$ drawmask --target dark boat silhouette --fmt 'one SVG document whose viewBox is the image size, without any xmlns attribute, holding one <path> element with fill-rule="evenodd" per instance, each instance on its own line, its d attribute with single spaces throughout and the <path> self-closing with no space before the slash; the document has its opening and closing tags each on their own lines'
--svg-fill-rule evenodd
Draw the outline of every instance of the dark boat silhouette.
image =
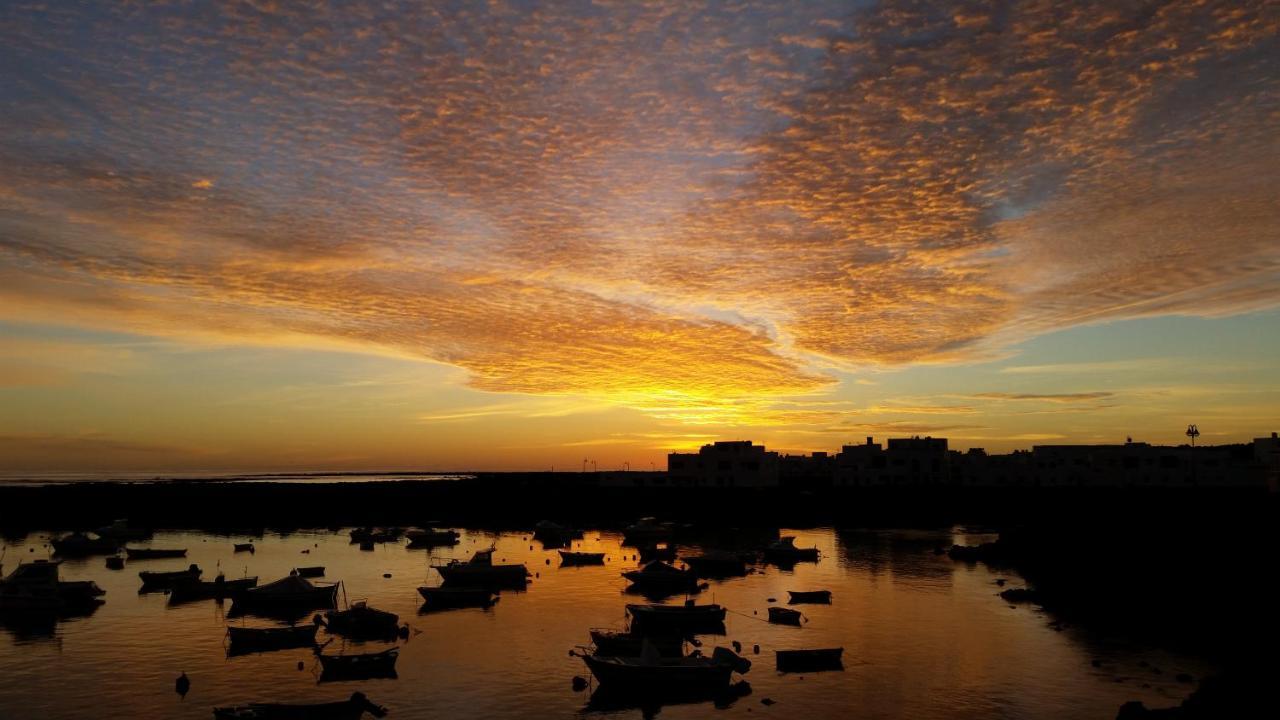
<svg viewBox="0 0 1280 720">
<path fill-rule="evenodd" d="M 678 657 L 683 655 L 684 637 L 674 633 L 648 635 L 637 632 L 606 629 L 590 629 L 589 633 L 596 655 L 609 656 L 640 656 L 645 641 L 649 643 L 664 657 Z"/>
<path fill-rule="evenodd" d="M 203 571 L 195 564 L 191 564 L 186 570 L 174 571 L 141 571 L 139 576 L 143 584 L 142 592 L 151 592 L 171 589 L 175 585 L 199 580 Z"/>
<path fill-rule="evenodd" d="M 316 584 L 298 575 L 290 575 L 277 581 L 249 589 L 236 595 L 229 615 L 233 616 L 248 613 L 276 616 L 291 616 L 315 609 L 330 609 L 335 608 L 339 583 Z"/>
<path fill-rule="evenodd" d="M 820 590 L 816 591 L 788 591 L 790 604 L 830 604 L 832 595 L 831 591 L 827 590 Z"/>
<path fill-rule="evenodd" d="M 529 572 L 524 564 L 494 564 L 492 558 L 495 549 L 491 548 L 487 550 L 477 551 L 469 561 L 463 562 L 454 560 L 444 565 L 432 565 L 440 573 L 446 584 L 454 584 L 466 587 L 522 587 L 527 584 Z"/>
<path fill-rule="evenodd" d="M 56 554 L 66 557 L 84 557 L 94 555 L 108 555 L 115 554 L 119 548 L 119 542 L 113 538 L 101 537 L 91 537 L 86 534 L 78 532 L 50 541 Z"/>
<path fill-rule="evenodd" d="M 316 621 L 327 629 L 331 633 L 339 634 L 358 639 L 391 638 L 399 633 L 399 616 L 393 613 L 369 607 L 365 601 L 356 601 L 348 610 L 334 610 L 316 616 Z"/>
<path fill-rule="evenodd" d="M 59 563 L 46 560 L 38 560 L 30 563 L 21 563 L 6 577 L 0 580 L 0 613 L 11 614 L 34 612 L 59 613 L 96 607 L 102 604 L 101 596 L 106 592 L 92 581 L 64 581 L 60 579 Z"/>
<path fill-rule="evenodd" d="M 632 628 L 646 632 L 653 632 L 677 630 L 691 632 L 723 633 L 726 609 L 718 604 L 696 605 L 691 600 L 682 605 L 638 604 L 627 604 L 626 610 L 633 620 Z"/>
<path fill-rule="evenodd" d="M 698 579 L 696 574 L 689 570 L 683 570 L 661 561 L 653 561 L 646 564 L 640 569 L 621 573 L 622 577 L 628 580 L 637 588 L 643 590 L 658 590 L 681 591 L 696 587 Z"/>
<path fill-rule="evenodd" d="M 178 549 L 150 548 L 133 548 L 125 547 L 126 556 L 130 560 L 161 559 L 166 558 L 180 558 L 187 556 L 187 552 L 186 548 Z"/>
<path fill-rule="evenodd" d="M 312 623 L 287 627 L 272 627 L 268 628 L 228 626 L 227 631 L 229 642 L 228 654 L 237 655 L 286 649 L 314 647 L 318 627 Z"/>
<path fill-rule="evenodd" d="M 395 666 L 400 648 L 393 648 L 374 653 L 327 655 L 317 650 L 317 658 L 322 666 L 321 682 L 370 679 L 396 679 Z"/>
<path fill-rule="evenodd" d="M 310 578 L 323 577 L 325 574 L 325 567 L 321 566 L 310 566 L 306 567 L 299 567 L 295 569 L 297 575 L 304 578 Z"/>
<path fill-rule="evenodd" d="M 494 592 L 487 588 L 445 587 L 424 587 L 417 588 L 419 593 L 425 601 L 425 606 L 427 610 L 453 608 L 478 607 L 489 607 L 495 602 L 496 596 Z"/>
<path fill-rule="evenodd" d="M 795 536 L 784 536 L 765 547 L 762 552 L 766 560 L 775 564 L 788 565 L 800 562 L 816 562 L 819 558 L 819 551 L 817 547 L 802 548 L 795 546 Z"/>
<path fill-rule="evenodd" d="M 233 597 L 237 594 L 256 586 L 258 580 L 257 576 L 234 579 L 226 579 L 224 575 L 219 575 L 212 581 L 191 580 L 174 583 L 170 589 L 169 602 L 172 604 L 209 599 L 221 600 Z"/>
<path fill-rule="evenodd" d="M 454 530 L 426 528 L 408 531 L 405 535 L 409 542 L 408 547 L 413 549 L 457 545 L 460 541 L 460 534 Z"/>
<path fill-rule="evenodd" d="M 558 551 L 561 558 L 562 565 L 569 565 L 573 566 L 586 565 L 599 565 L 604 564 L 605 558 L 605 553 L 585 552 L 580 552 L 562 550 Z"/>
<path fill-rule="evenodd" d="M 775 606 L 768 607 L 768 622 L 775 624 L 782 624 L 787 625 L 800 626 L 802 621 L 802 615 L 799 611 L 792 609 Z"/>
<path fill-rule="evenodd" d="M 824 648 L 819 649 L 781 650 L 776 651 L 776 669 L 782 672 L 812 672 L 824 670 L 843 670 L 842 658 L 843 648 Z"/>
<path fill-rule="evenodd" d="M 708 551 L 698 555 L 686 556 L 681 559 L 700 577 L 722 577 L 741 576 L 747 573 L 747 559 L 755 559 L 746 554 L 724 551 Z"/>
</svg>

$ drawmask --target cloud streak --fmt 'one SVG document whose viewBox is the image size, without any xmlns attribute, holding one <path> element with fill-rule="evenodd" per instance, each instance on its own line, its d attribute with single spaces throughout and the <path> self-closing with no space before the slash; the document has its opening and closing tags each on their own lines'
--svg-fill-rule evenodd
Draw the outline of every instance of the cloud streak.
<svg viewBox="0 0 1280 720">
<path fill-rule="evenodd" d="M 1012 341 L 1073 324 L 1164 313 L 1220 314 L 1273 305 L 1280 299 L 1280 218 L 1276 15 L 1264 2 L 1175 1 L 1155 6 L 963 3 L 947 10 L 891 0 L 850 13 L 843 3 L 646 4 L 566 3 L 533 10 L 502 2 L 454 7 L 402 3 L 347 3 L 320 7 L 234 2 L 205 7 L 78 3 L 0 8 L 0 37 L 13 72 L 0 90 L 0 313 L 10 318 L 269 343 L 312 343 L 420 358 L 464 368 L 472 387 L 491 392 L 589 396 L 690 423 L 820 424 L 838 421 L 841 412 L 802 400 L 831 386 L 830 368 L 985 359 Z M 984 393 L 983 401 L 1089 402 L 1110 396 Z M 922 407 L 877 409 L 912 414 L 963 410 Z"/>
</svg>

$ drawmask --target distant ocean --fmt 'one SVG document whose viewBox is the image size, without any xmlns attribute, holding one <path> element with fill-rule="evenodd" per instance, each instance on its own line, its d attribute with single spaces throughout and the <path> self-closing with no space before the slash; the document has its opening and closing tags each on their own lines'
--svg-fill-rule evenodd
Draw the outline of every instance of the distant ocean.
<svg viewBox="0 0 1280 720">
<path fill-rule="evenodd" d="M 307 484 L 360 483 L 403 481 L 445 481 L 474 478 L 471 474 L 448 473 L 380 472 L 290 472 L 281 473 L 253 472 L 234 473 L 205 471 L 185 472 L 22 472 L 0 472 L 0 486 L 41 485 L 101 482 L 115 482 L 132 483 L 178 481 L 255 483 L 280 482 Z"/>
</svg>

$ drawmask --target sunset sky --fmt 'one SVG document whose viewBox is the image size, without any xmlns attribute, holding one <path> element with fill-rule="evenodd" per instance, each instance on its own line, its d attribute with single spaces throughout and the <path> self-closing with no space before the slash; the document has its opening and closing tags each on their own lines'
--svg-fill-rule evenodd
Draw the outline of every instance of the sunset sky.
<svg viewBox="0 0 1280 720">
<path fill-rule="evenodd" d="M 782 451 L 831 450 L 869 436 L 933 435 L 994 451 L 1068 442 L 1182 442 L 1187 423 L 1198 423 L 1205 443 L 1240 442 L 1280 427 L 1280 4 L 1248 1 L 934 3 L 886 2 L 146 2 L 59 2 L 0 4 L 0 470 L 544 469 L 665 467 L 665 453 L 719 439 L 751 439 Z"/>
</svg>

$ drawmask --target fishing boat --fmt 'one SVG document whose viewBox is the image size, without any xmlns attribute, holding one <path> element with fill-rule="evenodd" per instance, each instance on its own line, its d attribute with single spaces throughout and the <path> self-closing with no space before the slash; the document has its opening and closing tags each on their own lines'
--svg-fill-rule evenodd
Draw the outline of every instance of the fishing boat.
<svg viewBox="0 0 1280 720">
<path fill-rule="evenodd" d="M 734 672 L 746 673 L 752 664 L 726 648 L 717 647 L 710 658 L 697 653 L 682 657 L 663 658 L 649 645 L 642 655 L 629 657 L 586 655 L 581 656 L 589 669 L 602 686 L 622 686 L 637 689 L 651 689 L 667 691 L 726 687 Z"/>
<path fill-rule="evenodd" d="M 202 570 L 195 564 L 191 564 L 186 570 L 176 571 L 145 571 L 138 573 L 145 591 L 153 591 L 170 589 L 175 585 L 197 580 L 202 576 Z"/>
<path fill-rule="evenodd" d="M 84 557 L 94 555 L 111 555 L 117 553 L 120 544 L 114 539 L 105 537 L 91 537 L 86 534 L 76 532 L 50 542 L 56 554 L 66 557 Z"/>
<path fill-rule="evenodd" d="M 120 542 L 132 540 L 136 541 L 147 540 L 153 535 L 152 530 L 130 526 L 127 519 L 116 519 L 112 524 L 96 529 L 95 532 L 98 536 Z"/>
<path fill-rule="evenodd" d="M 400 649 L 394 647 L 377 653 L 327 655 L 317 651 L 317 656 L 322 668 L 321 682 L 340 680 L 383 678 L 396 678 L 395 665 Z"/>
<path fill-rule="evenodd" d="M 700 577 L 722 577 L 747 575 L 747 556 L 739 553 L 723 551 L 707 551 L 700 555 L 688 556 L 681 559 Z"/>
<path fill-rule="evenodd" d="M 290 575 L 277 581 L 249 589 L 235 596 L 230 614 L 235 615 L 250 613 L 273 615 L 290 615 L 317 609 L 330 609 L 336 607 L 338 583 L 316 584 L 305 578 L 295 575 Z"/>
<path fill-rule="evenodd" d="M 118 556 L 111 556 L 106 558 L 105 565 L 106 569 L 119 570 L 123 570 L 125 565 L 125 558 Z"/>
<path fill-rule="evenodd" d="M 636 657 L 641 655 L 644 642 L 649 642 L 663 657 L 678 657 L 683 655 L 684 638 L 678 634 L 648 635 L 636 632 L 607 629 L 590 629 L 589 634 L 595 650 L 594 654 L 604 656 Z"/>
<path fill-rule="evenodd" d="M 347 701 L 316 704 L 297 704 L 255 703 L 239 706 L 215 708 L 213 712 L 215 720 L 359 720 L 366 712 L 378 718 L 386 716 L 386 710 L 380 706 L 371 703 L 363 693 L 355 692 Z"/>
<path fill-rule="evenodd" d="M 297 575 L 304 578 L 310 578 L 323 577 L 325 574 L 325 567 L 321 566 L 310 566 L 306 567 L 297 567 L 294 571 Z"/>
<path fill-rule="evenodd" d="M 350 531 L 351 543 L 364 543 L 368 542 L 377 543 L 395 542 L 405 533 L 401 528 L 385 528 L 381 529 L 371 528 L 358 528 Z"/>
<path fill-rule="evenodd" d="M 438 529 L 429 528 L 408 531 L 405 535 L 409 542 L 408 548 L 425 548 L 457 545 L 460 541 L 460 533 L 450 529 Z"/>
<path fill-rule="evenodd" d="M 768 622 L 775 624 L 783 624 L 787 625 L 800 626 L 802 622 L 802 615 L 799 611 L 792 609 L 775 606 L 768 608 Z"/>
<path fill-rule="evenodd" d="M 461 608 L 468 607 L 488 607 L 494 604 L 496 597 L 495 593 L 487 588 L 445 587 L 424 587 L 418 587 L 418 592 L 426 602 L 427 609 Z"/>
<path fill-rule="evenodd" d="M 318 628 L 313 623 L 293 626 L 264 628 L 228 626 L 227 631 L 230 646 L 229 651 L 231 655 L 296 648 L 311 647 L 315 645 L 315 638 Z"/>
<path fill-rule="evenodd" d="M 604 564 L 605 558 L 605 553 L 581 552 L 560 550 L 559 553 L 563 565 L 599 565 Z"/>
<path fill-rule="evenodd" d="M 73 610 L 95 608 L 103 602 L 100 598 L 106 592 L 93 581 L 62 581 L 59 575 L 59 563 L 45 560 L 39 560 L 29 563 L 21 563 L 6 577 L 0 580 L 0 612 L 17 613 L 30 611 L 58 613 Z"/>
<path fill-rule="evenodd" d="M 644 590 L 669 590 L 680 591 L 690 589 L 697 585 L 697 575 L 689 570 L 683 570 L 661 561 L 653 561 L 644 565 L 641 569 L 624 572 L 620 574 L 638 588 Z"/>
<path fill-rule="evenodd" d="M 543 520 L 536 524 L 533 537 L 547 547 L 564 547 L 569 545 L 572 540 L 583 538 L 583 530 L 561 525 L 548 520 Z"/>
<path fill-rule="evenodd" d="M 824 648 L 822 649 L 783 650 L 776 651 L 776 670 L 783 672 L 810 672 L 824 670 L 843 670 L 842 658 L 843 648 Z"/>
<path fill-rule="evenodd" d="M 254 543 L 235 543 L 233 546 L 233 552 L 244 552 L 255 553 L 256 549 Z"/>
<path fill-rule="evenodd" d="M 126 556 L 130 560 L 159 559 L 166 558 L 181 558 L 187 555 L 187 549 L 138 548 L 133 548 L 125 547 Z"/>
<path fill-rule="evenodd" d="M 816 591 L 788 591 L 790 604 L 830 604 L 832 595 L 831 591 L 827 590 L 820 590 Z"/>
<path fill-rule="evenodd" d="M 396 636 L 400 631 L 398 615 L 385 611 L 369 607 L 365 600 L 354 602 L 348 610 L 334 610 L 316 616 L 316 620 L 330 632 L 356 638 L 390 638 Z"/>
<path fill-rule="evenodd" d="M 766 559 L 776 564 L 791 564 L 804 561 L 817 561 L 819 557 L 819 551 L 817 547 L 803 548 L 795 547 L 795 536 L 784 536 L 765 547 L 763 552 Z"/>
<path fill-rule="evenodd" d="M 638 547 L 657 543 L 670 541 L 674 534 L 674 524 L 667 522 L 658 522 L 655 518 L 645 517 L 624 528 L 623 539 L 623 544 Z"/>
<path fill-rule="evenodd" d="M 465 562 L 454 560 L 445 565 L 432 565 L 440 574 L 446 583 L 469 587 L 522 587 L 527 583 L 529 574 L 524 564 L 493 564 L 494 548 L 486 550 L 477 551 L 469 561 Z"/>
<path fill-rule="evenodd" d="M 168 601 L 172 604 L 199 600 L 212 599 L 220 600 L 230 598 L 239 593 L 256 586 L 258 580 L 257 576 L 233 579 L 228 579 L 220 573 L 213 581 L 202 581 L 195 579 L 172 584 Z"/>
<path fill-rule="evenodd" d="M 626 610 L 633 620 L 633 629 L 642 629 L 647 632 L 665 629 L 679 629 L 684 631 L 722 629 L 727 610 L 718 604 L 698 605 L 691 600 L 682 605 L 638 604 L 626 604 Z"/>
</svg>

